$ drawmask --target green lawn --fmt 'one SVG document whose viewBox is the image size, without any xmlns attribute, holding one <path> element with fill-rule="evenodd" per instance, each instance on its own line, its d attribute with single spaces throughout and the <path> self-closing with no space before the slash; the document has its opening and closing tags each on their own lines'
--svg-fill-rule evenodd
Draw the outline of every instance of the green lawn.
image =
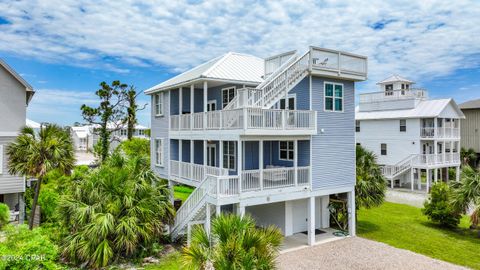
<svg viewBox="0 0 480 270">
<path fill-rule="evenodd" d="M 194 188 L 186 186 L 179 185 L 175 185 L 177 186 L 174 186 L 174 198 L 179 199 L 180 199 L 184 202 L 192 192 L 193 192 Z"/>
<path fill-rule="evenodd" d="M 410 250 L 434 258 L 480 270 L 480 238 L 477 237 L 477 233 L 473 232 L 468 229 L 469 223 L 467 216 L 463 218 L 458 229 L 450 230 L 441 228 L 428 220 L 421 212 L 419 208 L 401 204 L 390 203 L 386 202 L 380 207 L 367 210 L 363 209 L 358 212 L 357 232 L 359 236 L 388 244 L 395 247 Z"/>
<path fill-rule="evenodd" d="M 175 252 L 161 259 L 162 261 L 158 264 L 153 265 L 149 265 L 144 268 L 146 270 L 178 270 L 182 269 L 180 262 L 180 254 L 179 252 Z"/>
</svg>

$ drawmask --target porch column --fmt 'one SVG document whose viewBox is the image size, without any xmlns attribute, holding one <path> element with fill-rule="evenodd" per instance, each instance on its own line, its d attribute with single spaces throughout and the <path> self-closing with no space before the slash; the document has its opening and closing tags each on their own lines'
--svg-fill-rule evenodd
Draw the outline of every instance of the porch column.
<svg viewBox="0 0 480 270">
<path fill-rule="evenodd" d="M 447 149 L 446 145 L 446 141 L 444 139 L 443 144 L 443 154 L 442 152 L 443 156 L 443 162 L 445 165 L 446 161 L 446 147 Z M 451 145 L 450 143 L 450 147 L 451 148 Z M 452 150 L 450 149 L 450 151 Z"/>
<path fill-rule="evenodd" d="M 460 180 L 460 166 L 456 166 L 456 181 L 459 182 Z"/>
<path fill-rule="evenodd" d="M 245 213 L 245 206 L 244 206 L 239 203 L 237 203 L 236 206 L 237 207 L 236 210 L 237 215 L 241 216 L 239 217 L 244 217 Z"/>
<path fill-rule="evenodd" d="M 221 214 L 221 205 L 216 205 L 216 217 L 220 216 Z"/>
<path fill-rule="evenodd" d="M 182 119 L 182 117 L 181 117 L 183 110 L 183 94 L 182 87 L 180 87 L 179 90 L 179 116 L 180 114 L 179 121 L 179 128 L 181 131 L 182 123 L 181 125 Z"/>
<path fill-rule="evenodd" d="M 417 176 L 418 180 L 417 183 L 417 187 L 420 192 L 421 188 L 421 181 L 422 171 L 419 167 L 417 170 Z"/>
<path fill-rule="evenodd" d="M 315 197 L 312 196 L 307 199 L 308 201 L 308 232 L 307 236 L 308 240 L 308 244 L 309 246 L 313 246 L 315 242 Z"/>
<path fill-rule="evenodd" d="M 208 94 L 207 92 L 208 88 L 207 81 L 204 81 L 203 86 L 203 109 L 204 113 L 203 122 L 203 128 L 206 129 L 207 125 L 207 117 L 206 113 L 208 109 Z"/>
<path fill-rule="evenodd" d="M 190 166 L 190 176 L 192 180 L 194 175 L 193 176 L 194 168 L 193 169 L 194 160 L 194 142 L 195 142 L 194 140 L 190 140 L 190 163 L 192 166 Z"/>
<path fill-rule="evenodd" d="M 411 168 L 411 191 L 414 191 L 414 183 L 415 179 L 414 177 L 415 169 L 413 168 Z"/>
<path fill-rule="evenodd" d="M 429 191 L 430 177 L 430 169 L 427 168 L 426 171 L 426 193 L 430 192 Z"/>
<path fill-rule="evenodd" d="M 438 168 L 435 168 L 434 171 L 434 182 L 437 183 L 438 179 Z"/>
<path fill-rule="evenodd" d="M 260 190 L 263 190 L 263 176 L 264 158 L 264 151 L 263 146 L 264 142 L 265 141 L 261 140 L 259 142 L 259 182 Z"/>
<path fill-rule="evenodd" d="M 207 149 L 207 140 L 203 140 L 203 163 L 204 167 L 207 166 L 207 160 L 208 156 Z M 204 169 L 204 173 L 206 173 L 205 168 Z"/>
<path fill-rule="evenodd" d="M 219 168 L 222 169 L 224 168 L 223 159 L 223 153 L 224 155 L 223 148 L 223 141 L 219 141 L 219 158 L 218 162 L 219 164 Z"/>
<path fill-rule="evenodd" d="M 446 180 L 448 183 L 449 179 L 449 167 L 446 167 Z"/>
<path fill-rule="evenodd" d="M 298 186 L 298 140 L 294 140 L 294 159 L 293 163 L 294 167 L 294 180 L 295 186 Z"/>
<path fill-rule="evenodd" d="M 183 140 L 181 139 L 177 140 L 179 141 L 179 161 L 182 162 L 183 162 Z M 181 170 L 180 171 L 181 173 Z"/>
<path fill-rule="evenodd" d="M 347 193 L 348 205 L 348 225 L 349 235 L 352 236 L 356 236 L 356 222 L 355 217 L 356 219 L 356 215 L 355 210 L 356 212 L 355 205 L 355 190 L 351 190 L 353 191 Z"/>
<path fill-rule="evenodd" d="M 193 83 L 190 87 L 190 129 L 193 129 L 194 125 L 194 116 L 193 118 L 194 110 L 194 85 Z"/>
<path fill-rule="evenodd" d="M 242 180 L 243 163 L 242 165 L 243 157 L 243 145 L 241 140 L 239 139 L 237 142 L 237 151 L 236 155 L 237 161 L 237 173 L 239 181 L 239 192 L 241 192 L 242 188 Z"/>
<path fill-rule="evenodd" d="M 206 203 L 206 215 L 205 226 L 205 230 L 208 236 L 209 235 L 210 235 L 211 216 L 211 205 L 208 203 Z"/>
<path fill-rule="evenodd" d="M 285 201 L 285 236 L 288 236 L 293 235 L 293 208 L 292 201 Z"/>
</svg>

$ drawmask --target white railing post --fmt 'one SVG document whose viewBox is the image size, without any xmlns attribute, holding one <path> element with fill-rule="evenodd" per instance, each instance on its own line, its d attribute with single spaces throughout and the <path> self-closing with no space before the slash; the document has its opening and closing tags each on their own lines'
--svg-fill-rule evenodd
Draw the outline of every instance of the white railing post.
<svg viewBox="0 0 480 270">
<path fill-rule="evenodd" d="M 237 172 L 238 178 L 239 192 L 241 191 L 242 183 L 242 179 L 243 163 L 243 145 L 241 140 L 238 140 L 237 145 L 237 151 L 236 155 L 237 157 L 237 165 L 238 163 Z"/>
<path fill-rule="evenodd" d="M 282 118 L 281 116 L 282 122 L 282 130 L 285 130 L 286 128 L 286 114 L 285 110 L 282 110 Z"/>
<path fill-rule="evenodd" d="M 193 118 L 194 110 L 194 85 L 193 83 L 190 87 L 190 130 L 192 130 L 194 126 L 194 116 Z"/>
<path fill-rule="evenodd" d="M 247 127 L 248 121 L 248 110 L 245 106 L 242 110 L 243 118 L 243 129 L 246 130 L 247 130 L 248 126 Z"/>
<path fill-rule="evenodd" d="M 294 180 L 295 186 L 298 186 L 298 140 L 294 140 Z"/>
<path fill-rule="evenodd" d="M 204 81 L 203 86 L 203 103 L 204 107 L 203 112 L 204 110 L 203 120 L 204 118 L 203 128 L 206 129 L 207 122 L 207 118 L 208 102 L 208 85 L 207 81 Z"/>
<path fill-rule="evenodd" d="M 182 119 L 183 103 L 183 94 L 182 87 L 180 87 L 179 90 L 179 122 L 178 120 L 179 124 L 179 130 L 183 129 L 182 128 Z"/>
<path fill-rule="evenodd" d="M 263 177 L 264 179 L 263 173 L 264 161 L 264 157 L 263 144 L 264 144 L 263 140 L 259 140 L 259 183 L 260 190 L 263 190 Z"/>
</svg>

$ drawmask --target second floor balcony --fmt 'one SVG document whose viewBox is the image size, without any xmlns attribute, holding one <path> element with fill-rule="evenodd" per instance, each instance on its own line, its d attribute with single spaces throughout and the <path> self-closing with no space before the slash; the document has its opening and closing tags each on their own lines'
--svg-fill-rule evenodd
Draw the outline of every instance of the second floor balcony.
<svg viewBox="0 0 480 270">
<path fill-rule="evenodd" d="M 460 139 L 460 129 L 457 127 L 436 127 L 438 128 L 430 127 L 422 127 L 420 133 L 421 138 L 432 139 Z"/>
<path fill-rule="evenodd" d="M 316 111 L 306 110 L 288 110 L 272 109 L 250 108 L 239 108 L 241 109 L 211 111 L 207 112 L 199 112 L 191 114 L 173 115 L 170 118 L 170 131 L 178 133 L 196 131 L 223 131 L 236 132 L 243 135 L 313 135 L 317 133 L 316 116 Z"/>
</svg>

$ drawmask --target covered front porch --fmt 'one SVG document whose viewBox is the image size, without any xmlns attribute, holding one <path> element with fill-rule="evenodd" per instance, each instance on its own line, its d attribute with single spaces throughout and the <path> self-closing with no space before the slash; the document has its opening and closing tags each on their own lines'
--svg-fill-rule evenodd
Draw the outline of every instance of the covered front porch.
<svg viewBox="0 0 480 270">
<path fill-rule="evenodd" d="M 175 182 L 197 187 L 208 175 L 216 177 L 218 181 L 219 193 L 224 192 L 229 195 L 251 192 L 266 191 L 279 188 L 295 188 L 302 189 L 311 187 L 310 172 L 310 141 L 302 139 L 280 140 L 253 140 L 245 139 L 234 141 L 189 140 L 171 139 L 170 144 L 170 179 Z"/>
</svg>

